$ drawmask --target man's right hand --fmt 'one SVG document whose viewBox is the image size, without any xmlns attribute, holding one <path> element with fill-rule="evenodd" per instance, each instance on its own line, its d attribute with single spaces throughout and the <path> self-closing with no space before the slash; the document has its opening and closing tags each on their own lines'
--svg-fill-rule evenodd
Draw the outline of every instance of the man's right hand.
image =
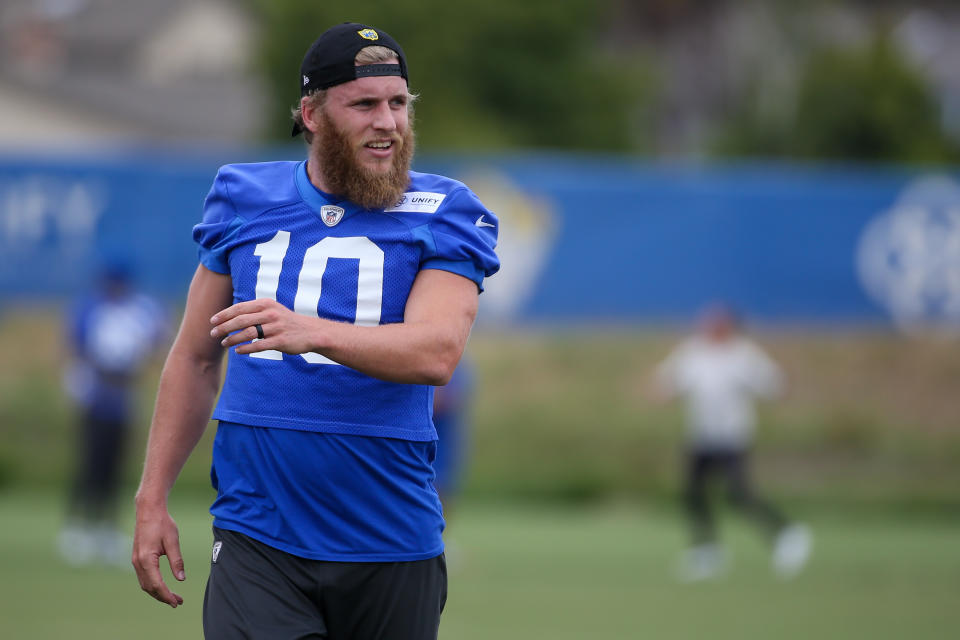
<svg viewBox="0 0 960 640">
<path fill-rule="evenodd" d="M 183 603 L 183 598 L 170 590 L 164 581 L 160 569 L 160 557 L 166 555 L 173 575 L 179 581 L 185 580 L 184 563 L 180 549 L 178 528 L 166 508 L 145 509 L 138 506 L 136 525 L 134 536 L 132 562 L 142 589 L 156 599 L 175 608 Z"/>
<path fill-rule="evenodd" d="M 177 608 L 184 600 L 168 589 L 160 570 L 160 558 L 166 555 L 174 577 L 179 581 L 186 579 L 177 526 L 169 514 L 167 498 L 183 466 L 207 427 L 219 387 L 224 348 L 210 336 L 209 318 L 233 301 L 233 286 L 230 276 L 213 272 L 200 264 L 191 284 L 181 326 L 161 373 L 141 482 L 136 497 L 136 521 L 132 562 L 142 589 L 161 602 Z"/>
</svg>

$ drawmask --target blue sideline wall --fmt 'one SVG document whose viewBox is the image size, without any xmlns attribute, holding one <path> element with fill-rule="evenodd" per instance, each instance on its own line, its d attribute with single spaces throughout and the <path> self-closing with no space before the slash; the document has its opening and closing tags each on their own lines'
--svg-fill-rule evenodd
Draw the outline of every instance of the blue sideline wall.
<svg viewBox="0 0 960 640">
<path fill-rule="evenodd" d="M 724 299 L 752 316 L 771 323 L 885 323 L 909 313 L 952 316 L 960 277 L 960 200 L 957 171 L 763 164 L 700 166 L 651 164 L 624 158 L 579 155 L 423 156 L 416 161 L 416 169 L 461 177 L 502 219 L 503 272 L 489 281 L 482 314 L 487 323 L 659 322 L 688 316 L 708 301 Z M 0 156 L 0 290 L 6 305 L 35 301 L 58 301 L 85 289 L 104 257 L 131 262 L 143 286 L 173 302 L 181 299 L 197 262 L 190 229 L 200 218 L 203 200 L 218 167 L 225 162 L 299 157 L 301 148 L 210 153 L 146 151 L 70 157 Z"/>
</svg>

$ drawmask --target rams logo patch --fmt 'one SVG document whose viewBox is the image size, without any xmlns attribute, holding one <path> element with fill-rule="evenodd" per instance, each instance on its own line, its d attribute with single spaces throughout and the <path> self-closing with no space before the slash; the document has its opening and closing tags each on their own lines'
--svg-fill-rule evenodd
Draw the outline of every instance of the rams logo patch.
<svg viewBox="0 0 960 640">
<path fill-rule="evenodd" d="M 360 37 L 369 40 L 374 41 L 378 40 L 378 34 L 375 30 L 367 28 L 368 29 L 363 29 L 357 32 Z"/>
</svg>

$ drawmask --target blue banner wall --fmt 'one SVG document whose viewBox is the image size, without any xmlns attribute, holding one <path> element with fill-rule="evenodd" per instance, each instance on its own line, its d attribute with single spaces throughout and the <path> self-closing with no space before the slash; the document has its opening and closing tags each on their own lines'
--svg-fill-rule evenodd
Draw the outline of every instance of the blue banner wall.
<svg viewBox="0 0 960 640">
<path fill-rule="evenodd" d="M 837 166 L 740 165 L 730 166 L 663 166 L 610 157 L 547 155 L 422 157 L 416 168 L 464 179 L 501 218 L 502 272 L 489 281 L 482 308 L 484 321 L 513 323 L 648 322 L 686 318 L 708 301 L 727 300 L 753 317 L 772 322 L 861 323 L 905 322 L 927 316 L 953 323 L 960 318 L 960 191 L 953 173 Z M 0 287 L 7 305 L 15 301 L 60 299 L 84 289 L 105 257 L 131 261 L 143 286 L 173 301 L 182 299 L 197 260 L 190 229 L 199 220 L 203 199 L 220 163 L 280 157 L 297 158 L 301 148 L 202 155 L 165 151 L 54 160 L 37 157 L 0 157 Z"/>
</svg>

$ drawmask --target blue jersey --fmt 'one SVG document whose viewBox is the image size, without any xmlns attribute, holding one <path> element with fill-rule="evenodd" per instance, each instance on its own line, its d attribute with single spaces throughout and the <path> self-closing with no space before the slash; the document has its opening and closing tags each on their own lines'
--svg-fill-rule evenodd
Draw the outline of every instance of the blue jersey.
<svg viewBox="0 0 960 640">
<path fill-rule="evenodd" d="M 232 426 L 218 430 L 213 475 L 219 496 L 212 509 L 217 526 L 238 530 L 277 547 L 305 557 L 335 560 L 417 559 L 439 554 L 442 520 L 431 485 L 436 433 L 432 423 L 433 387 L 380 381 L 314 353 L 290 355 L 272 351 L 243 355 L 230 351 L 224 385 L 213 417 Z M 497 272 L 496 219 L 462 183 L 440 176 L 411 172 L 411 185 L 399 203 L 385 209 L 368 210 L 320 191 L 309 182 L 304 161 L 223 166 L 206 200 L 203 221 L 193 229 L 202 264 L 213 271 L 231 275 L 235 302 L 270 297 L 299 313 L 368 326 L 401 322 L 412 283 L 421 269 L 440 269 L 468 277 L 482 290 L 483 278 Z M 384 539 L 382 532 L 402 526 L 422 533 L 413 545 L 410 537 Z M 349 492 L 344 490 L 343 478 L 353 478 Z M 349 495 L 349 499 L 331 500 L 330 495 Z"/>
<path fill-rule="evenodd" d="M 434 423 L 438 434 L 437 453 L 433 466 L 436 476 L 434 484 L 446 499 L 457 492 L 464 467 L 465 448 L 468 440 L 468 413 L 474 386 L 472 369 L 465 357 L 459 364 L 449 382 L 435 392 L 434 415 Z"/>
</svg>

